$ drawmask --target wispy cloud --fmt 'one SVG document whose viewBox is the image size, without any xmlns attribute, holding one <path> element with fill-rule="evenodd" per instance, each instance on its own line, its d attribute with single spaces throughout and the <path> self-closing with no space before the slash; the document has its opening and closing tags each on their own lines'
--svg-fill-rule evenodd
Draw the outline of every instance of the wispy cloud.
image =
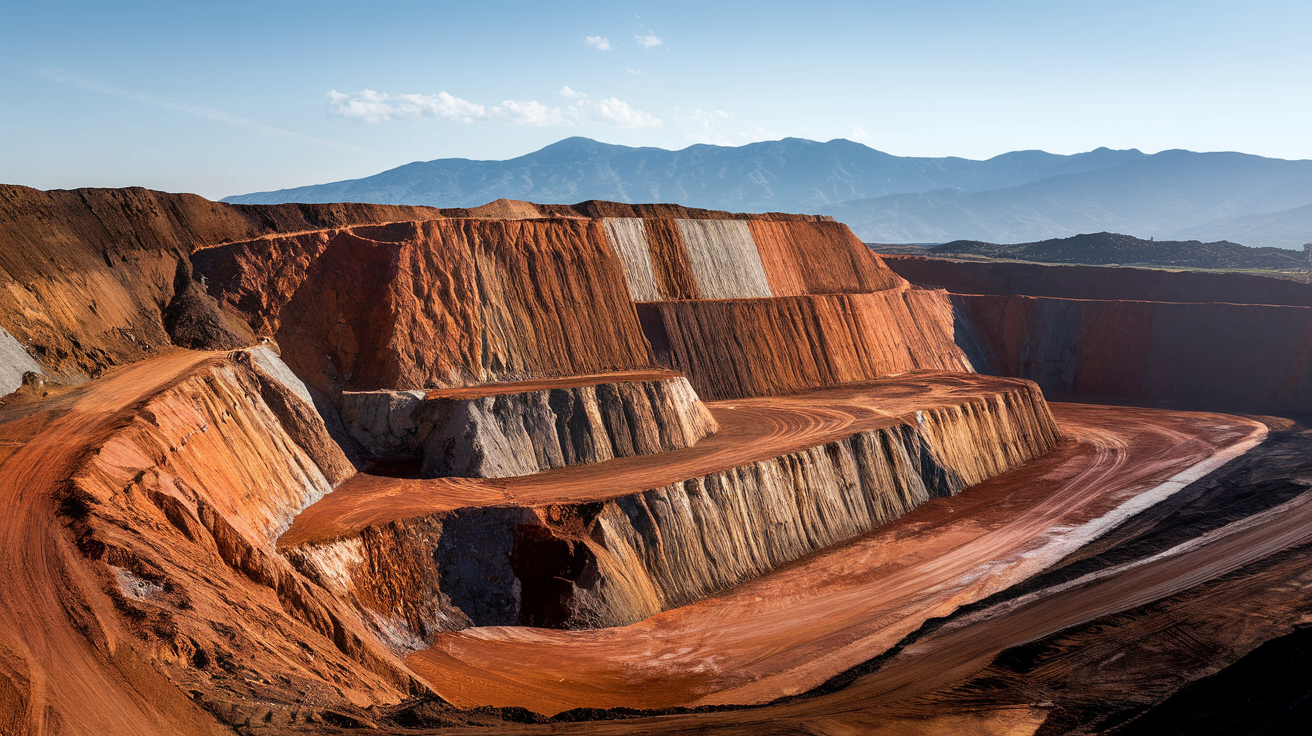
<svg viewBox="0 0 1312 736">
<path fill-rule="evenodd" d="M 612 49 L 612 46 L 607 38 L 599 36 L 587 36 L 584 40 L 587 45 L 594 47 L 602 51 L 607 51 Z"/>
<path fill-rule="evenodd" d="M 37 75 L 55 82 L 79 89 L 162 108 L 254 131 L 265 135 L 295 137 L 329 147 L 357 152 L 368 152 L 361 148 L 331 140 L 310 136 L 237 116 L 218 109 L 195 105 L 152 94 L 121 88 L 55 68 L 41 68 L 36 70 Z"/>
<path fill-rule="evenodd" d="M 595 102 L 581 98 L 583 94 L 566 87 L 559 93 L 568 97 L 565 90 L 581 96 L 577 101 L 563 107 L 545 105 L 537 101 L 520 101 L 508 100 L 493 106 L 486 106 L 441 92 L 435 95 L 417 94 L 389 94 L 366 89 L 352 94 L 341 93 L 335 90 L 328 92 L 331 114 L 372 123 L 381 123 L 398 119 L 431 120 L 468 124 L 477 123 L 564 127 L 601 126 L 633 128 L 662 126 L 662 121 L 648 113 L 634 108 L 626 102 L 613 97 Z"/>
<path fill-rule="evenodd" d="M 663 44 L 663 40 L 653 33 L 647 33 L 649 34 L 635 36 L 635 39 L 642 48 L 653 48 Z"/>
<path fill-rule="evenodd" d="M 626 70 L 628 74 L 638 76 L 644 76 L 645 74 L 644 70 L 634 69 L 631 68 Z"/>
<path fill-rule="evenodd" d="M 873 144 L 875 140 L 873 136 L 868 133 L 858 126 L 854 126 L 847 136 L 850 140 L 867 145 Z"/>
<path fill-rule="evenodd" d="M 578 99 L 587 98 L 586 94 L 573 89 L 568 86 L 564 86 L 558 93 L 559 96 L 569 99 Z"/>
<path fill-rule="evenodd" d="M 675 121 L 678 125 L 691 129 L 684 135 L 686 139 L 699 143 L 722 145 L 739 145 L 750 142 L 778 139 L 780 136 L 757 125 L 750 132 L 746 130 L 723 130 L 734 117 L 733 113 L 722 110 L 705 110 L 698 108 L 691 111 L 674 107 Z"/>
</svg>

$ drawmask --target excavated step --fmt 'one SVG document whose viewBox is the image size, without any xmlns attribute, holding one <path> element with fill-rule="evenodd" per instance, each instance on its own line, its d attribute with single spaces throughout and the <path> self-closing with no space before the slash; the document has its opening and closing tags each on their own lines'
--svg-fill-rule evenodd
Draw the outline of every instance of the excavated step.
<svg viewBox="0 0 1312 736">
<path fill-rule="evenodd" d="M 1061 436 L 1037 388 L 1032 383 L 967 374 L 927 373 L 785 397 L 709 404 L 722 430 L 692 448 L 499 480 L 447 479 L 413 480 L 359 475 L 301 515 L 278 544 L 301 572 L 367 611 L 384 641 L 401 652 L 425 647 L 437 633 L 478 625 L 526 625 L 557 628 L 588 628 L 623 625 L 705 597 L 893 520 L 934 497 L 951 495 L 1050 451 Z"/>
<path fill-rule="evenodd" d="M 716 422 L 683 375 L 664 371 L 632 372 L 527 382 L 492 384 L 456 389 L 397 391 L 344 392 L 339 401 L 340 416 L 350 437 L 362 446 L 364 453 L 394 467 L 419 466 L 421 477 L 505 477 L 527 475 L 569 465 L 587 464 L 690 447 L 717 429 Z"/>
</svg>

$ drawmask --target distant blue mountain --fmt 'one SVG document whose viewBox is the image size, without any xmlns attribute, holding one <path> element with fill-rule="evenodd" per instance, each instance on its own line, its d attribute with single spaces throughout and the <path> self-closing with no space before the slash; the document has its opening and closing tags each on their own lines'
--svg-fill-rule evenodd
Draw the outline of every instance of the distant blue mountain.
<svg viewBox="0 0 1312 736">
<path fill-rule="evenodd" d="M 1104 230 L 1158 238 L 1193 238 L 1214 232 L 1247 245 L 1293 247 L 1312 240 L 1303 228 L 1312 199 L 1312 161 L 1290 161 L 1233 153 L 1198 153 L 1176 150 L 1147 155 L 1137 150 L 1100 149 L 1070 156 L 1020 150 L 988 159 L 898 157 L 843 139 L 819 142 L 793 138 L 734 147 L 696 145 L 680 150 L 612 145 L 576 136 L 506 162 L 447 159 L 412 163 L 365 178 L 225 198 L 226 203 L 351 202 L 470 207 L 505 198 L 547 203 L 575 203 L 592 198 L 628 202 L 667 202 L 711 209 L 751 212 L 781 211 L 829 214 L 846 223 L 867 242 L 943 242 L 962 239 L 1014 244 Z"/>
<path fill-rule="evenodd" d="M 810 211 L 849 200 L 954 187 L 969 192 L 1017 185 L 1056 175 L 1095 170 L 1142 157 L 1142 152 L 1103 149 L 1067 157 L 1033 150 L 1008 153 L 983 161 L 955 158 L 898 157 L 843 139 L 821 142 L 793 138 L 734 147 L 695 145 L 678 151 L 612 145 L 574 136 L 519 158 L 502 161 L 447 159 L 413 163 L 360 179 L 228 197 L 225 202 L 257 204 L 348 201 L 471 208 L 503 197 L 545 203 L 574 203 L 592 198 L 628 202 L 672 202 L 696 207 L 742 211 Z"/>
</svg>

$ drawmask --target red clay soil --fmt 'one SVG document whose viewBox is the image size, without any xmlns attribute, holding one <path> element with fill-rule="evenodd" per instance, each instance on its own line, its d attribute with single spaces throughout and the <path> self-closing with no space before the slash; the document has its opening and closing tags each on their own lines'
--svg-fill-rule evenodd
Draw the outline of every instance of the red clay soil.
<svg viewBox="0 0 1312 736">
<path fill-rule="evenodd" d="M 120 616 L 102 590 L 108 582 L 93 574 L 57 519 L 56 508 L 65 479 L 86 448 L 104 440 L 122 419 L 123 408 L 156 392 L 211 356 L 203 353 L 175 352 L 155 360 L 114 371 L 95 383 L 93 390 L 76 392 L 24 417 L 7 416 L 0 430 L 12 453 L 0 456 L 0 504 L 6 509 L 0 524 L 0 588 L 11 592 L 0 597 L 0 728 L 5 733 L 159 734 L 228 732 L 133 651 L 134 637 L 122 628 Z"/>
<path fill-rule="evenodd" d="M 411 656 L 406 662 L 448 700 L 460 705 L 517 705 L 548 714 L 579 707 L 661 708 L 693 705 L 764 702 L 814 688 L 832 676 L 887 650 L 926 621 L 1003 589 L 1050 565 L 1109 525 L 1258 442 L 1265 434 L 1265 426 L 1228 415 L 1054 404 L 1057 419 L 1075 439 L 1053 453 L 951 498 L 936 500 L 874 532 L 716 597 L 621 628 L 577 632 L 514 628 L 473 629 L 442 635 L 434 648 Z M 924 659 L 924 670 L 936 670 L 949 648 Z M 953 657 L 973 662 L 982 650 L 963 648 Z M 905 684 L 935 673 L 918 670 L 898 681 Z M 834 714 L 830 697 L 817 699 L 815 708 Z M 985 647 L 1006 646 L 1002 639 L 988 639 Z M 1064 614 L 1077 618 L 1084 613 L 1072 606 Z M 1170 479 L 1193 468 L 1188 478 Z"/>
<path fill-rule="evenodd" d="M 1234 273 L 1218 273 L 1104 266 L 1052 265 L 1006 262 L 982 262 L 899 255 L 881 255 L 882 260 L 895 272 L 918 286 L 944 289 L 957 294 L 1025 295 L 1075 299 L 1186 302 L 1215 302 L 1301 306 L 1312 306 L 1312 284 L 1271 277 Z"/>
<path fill-rule="evenodd" d="M 976 374 L 923 372 L 865 383 L 811 391 L 795 395 L 707 403 L 721 430 L 691 447 L 653 455 L 617 459 L 595 464 L 559 468 L 530 476 L 494 479 L 435 478 L 407 479 L 357 474 L 328 496 L 302 512 L 278 542 L 280 548 L 351 535 L 368 526 L 470 506 L 569 503 L 618 497 L 831 442 L 861 431 L 897 425 L 905 415 L 942 406 L 954 406 L 973 398 L 992 396 L 1003 390 L 1031 390 L 1032 384 Z"/>
</svg>

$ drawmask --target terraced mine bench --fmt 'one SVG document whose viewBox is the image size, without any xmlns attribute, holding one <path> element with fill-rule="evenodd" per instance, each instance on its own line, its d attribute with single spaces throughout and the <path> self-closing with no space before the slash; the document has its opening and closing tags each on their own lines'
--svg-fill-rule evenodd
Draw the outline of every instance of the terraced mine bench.
<svg viewBox="0 0 1312 736">
<path fill-rule="evenodd" d="M 1061 435 L 1032 383 L 968 374 L 922 373 L 781 397 L 712 402 L 708 406 L 720 430 L 691 447 L 500 479 L 441 478 L 407 479 L 358 474 L 299 515 L 278 545 L 304 573 L 370 612 L 393 647 L 403 651 L 425 646 L 437 633 L 473 625 L 519 624 L 573 629 L 622 625 L 710 595 L 897 518 L 934 497 L 951 495 L 1050 451 Z"/>
</svg>

